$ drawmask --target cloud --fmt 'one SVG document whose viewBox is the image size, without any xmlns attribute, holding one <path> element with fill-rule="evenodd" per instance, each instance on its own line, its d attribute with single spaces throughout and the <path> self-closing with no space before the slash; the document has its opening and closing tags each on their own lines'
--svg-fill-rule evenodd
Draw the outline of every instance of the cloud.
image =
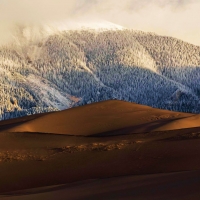
<svg viewBox="0 0 200 200">
<path fill-rule="evenodd" d="M 121 1 L 117 0 L 41 0 L 0 0 L 0 41 L 2 42 L 7 40 L 11 34 L 11 28 L 15 23 L 30 24 L 39 24 L 51 21 L 57 21 L 65 19 L 72 20 L 94 20 L 101 19 L 110 21 L 132 29 L 155 32 L 159 34 L 173 36 L 187 41 L 196 44 L 200 45 L 200 25 L 198 22 L 200 16 L 199 12 L 200 8 L 200 0 L 125 0 Z"/>
</svg>

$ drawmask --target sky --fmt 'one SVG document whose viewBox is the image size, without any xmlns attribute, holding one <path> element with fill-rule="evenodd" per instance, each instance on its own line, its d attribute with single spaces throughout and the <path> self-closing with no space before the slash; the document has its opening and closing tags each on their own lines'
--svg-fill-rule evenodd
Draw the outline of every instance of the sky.
<svg viewBox="0 0 200 200">
<path fill-rule="evenodd" d="M 152 32 L 162 35 L 172 36 L 197 45 L 200 45 L 200 25 L 199 21 L 200 17 L 200 0 L 0 0 L 0 43 L 9 40 L 12 34 L 13 27 L 17 24 L 36 24 L 38 25 L 53 21 L 65 20 L 72 21 L 91 21 L 106 20 L 131 29 Z"/>
</svg>

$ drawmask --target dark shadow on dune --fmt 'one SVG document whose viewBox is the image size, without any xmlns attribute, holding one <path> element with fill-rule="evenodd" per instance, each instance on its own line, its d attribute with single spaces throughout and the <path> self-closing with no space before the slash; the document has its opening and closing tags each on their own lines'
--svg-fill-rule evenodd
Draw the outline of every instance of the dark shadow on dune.
<svg viewBox="0 0 200 200">
<path fill-rule="evenodd" d="M 181 133 L 176 135 L 172 137 L 162 139 L 156 140 L 159 141 L 174 141 L 189 140 L 196 140 L 200 139 L 200 133 L 199 131 L 197 132 L 192 131 L 188 133 Z"/>
<path fill-rule="evenodd" d="M 74 183 L 55 186 L 50 187 L 36 188 L 28 190 L 16 191 L 8 193 L 4 193 L 0 194 L 0 197 L 19 197 L 31 195 L 45 193 L 58 192 L 66 191 L 66 194 L 68 194 L 74 198 L 83 199 L 130 199 L 139 197 L 143 199 L 148 199 L 158 195 L 158 197 L 173 197 L 180 196 L 176 199 L 180 199 L 183 197 L 189 197 L 191 192 L 196 190 L 192 188 L 195 188 L 199 186 L 200 182 L 200 171 L 181 171 L 179 172 L 163 173 L 132 176 L 121 176 L 109 178 L 98 179 L 82 181 L 76 182 Z M 92 188 L 91 193 L 87 193 L 87 190 Z M 200 194 L 195 194 L 197 200 Z M 78 191 L 75 194 L 74 191 Z M 185 192 L 181 191 L 184 189 Z M 100 189 L 103 185 L 104 187 Z"/>
<path fill-rule="evenodd" d="M 75 183 L 77 184 L 72 183 L 61 185 L 43 188 L 35 188 L 28 190 L 23 190 L 17 191 L 6 193 L 2 193 L 1 192 L 0 197 L 3 196 L 7 197 L 18 196 L 22 196 L 34 194 L 37 194 L 50 192 L 64 189 L 68 188 L 73 185 L 74 187 L 74 185 L 86 182 L 89 182 L 89 180 L 85 180 L 87 181 L 82 181 Z"/>
<path fill-rule="evenodd" d="M 174 119 L 169 119 L 159 120 L 155 122 L 150 122 L 143 124 L 133 126 L 120 129 L 116 130 L 109 131 L 101 133 L 95 134 L 87 137 L 99 137 L 114 136 L 123 135 L 136 134 L 154 132 L 158 132 L 156 131 L 152 131 L 154 130 L 168 124 L 168 123 L 173 122 L 177 120 L 183 119 L 188 117 L 184 117 L 180 118 Z M 183 130 L 181 129 L 176 129 L 179 130 Z M 194 127 L 197 128 L 199 127 Z M 199 128 L 200 130 L 200 127 Z"/>
</svg>

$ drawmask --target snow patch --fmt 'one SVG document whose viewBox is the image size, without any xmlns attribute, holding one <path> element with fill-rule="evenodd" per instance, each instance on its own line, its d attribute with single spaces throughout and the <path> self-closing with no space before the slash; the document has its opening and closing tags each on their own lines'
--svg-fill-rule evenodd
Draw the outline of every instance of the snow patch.
<svg viewBox="0 0 200 200">
<path fill-rule="evenodd" d="M 56 108 L 60 110 L 63 110 L 68 108 L 71 107 L 71 103 L 70 97 L 68 94 L 64 94 L 54 87 L 51 86 L 53 85 L 46 80 L 43 80 L 42 78 L 34 76 L 35 75 L 30 75 L 26 78 L 29 83 L 30 88 L 36 92 L 41 98 L 41 101 L 44 102 L 50 107 Z"/>
</svg>

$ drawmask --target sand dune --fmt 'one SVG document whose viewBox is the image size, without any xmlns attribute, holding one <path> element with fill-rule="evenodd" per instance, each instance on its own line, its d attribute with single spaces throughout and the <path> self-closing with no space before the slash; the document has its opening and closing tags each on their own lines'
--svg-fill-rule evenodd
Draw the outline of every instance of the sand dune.
<svg viewBox="0 0 200 200">
<path fill-rule="evenodd" d="M 188 128 L 197 127 L 200 125 L 199 122 L 200 115 L 188 114 L 156 109 L 146 106 L 120 101 L 112 100 L 114 101 L 108 101 L 97 103 L 92 104 L 85 106 L 71 109 L 63 111 L 50 113 L 46 114 L 38 115 L 34 118 L 33 117 L 24 122 L 24 121 L 19 122 L 16 124 L 12 124 L 4 129 L 9 132 L 27 132 L 50 133 L 58 134 L 77 135 L 88 136 L 97 135 L 104 134 L 102 135 L 119 134 L 142 133 L 147 132 L 169 130 Z"/>
<path fill-rule="evenodd" d="M 199 200 L 200 196 L 199 188 L 200 182 L 200 125 L 199 121 L 200 115 L 174 112 L 156 109 L 146 106 L 120 101 L 106 101 L 64 111 L 48 113 L 24 117 L 0 122 L 0 199 L 26 200 L 35 199 L 49 200 L 54 199 L 170 199 L 178 200 L 189 199 Z"/>
<path fill-rule="evenodd" d="M 199 170 L 194 172 L 184 172 L 178 173 L 160 174 L 136 176 L 129 176 L 97 180 L 90 180 L 69 185 L 62 185 L 50 187 L 15 192 L 8 195 L 5 195 L 4 200 L 31 200 L 35 199 L 40 200 L 46 199 L 51 200 L 55 200 L 58 196 L 60 200 L 65 200 L 66 198 L 72 200 L 78 199 L 83 200 L 104 199 L 138 199 L 142 200 L 163 199 L 169 199 L 173 200 L 180 199 L 186 200 L 191 199 L 195 200 L 200 198 L 200 194 L 198 192 L 200 185 L 200 174 Z"/>
</svg>

